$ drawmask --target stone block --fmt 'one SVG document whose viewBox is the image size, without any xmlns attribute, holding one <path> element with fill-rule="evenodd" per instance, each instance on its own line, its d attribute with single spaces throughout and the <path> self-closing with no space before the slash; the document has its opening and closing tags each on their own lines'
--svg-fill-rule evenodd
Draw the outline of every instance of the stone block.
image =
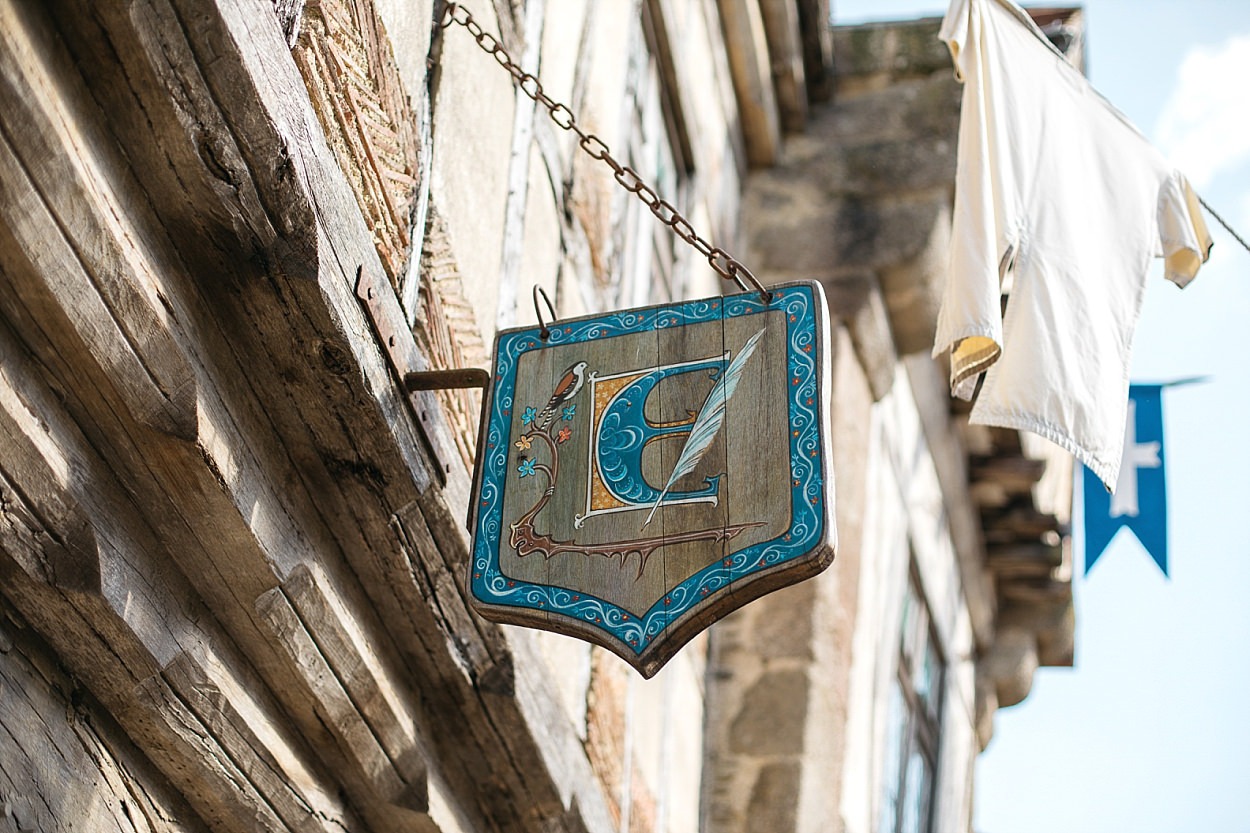
<svg viewBox="0 0 1250 833">
<path fill-rule="evenodd" d="M 833 33 L 834 73 L 839 76 L 884 73 L 894 75 L 925 74 L 951 65 L 948 48 L 936 37 L 941 23 L 940 18 L 926 18 L 909 22 L 873 23 L 855 26 L 835 27 Z"/>
<path fill-rule="evenodd" d="M 752 789 L 748 806 L 745 831 L 768 831 L 772 833 L 787 833 L 797 828 L 797 809 L 799 804 L 801 769 L 798 762 L 770 763 L 761 769 Z"/>
<path fill-rule="evenodd" d="M 832 229 L 837 220 L 836 208 L 817 189 L 792 181 L 785 171 L 769 172 L 754 179 L 744 201 L 743 215 L 746 221 L 748 239 L 753 258 L 761 270 L 804 274 L 815 279 L 828 273 L 839 260 L 838 240 Z"/>
<path fill-rule="evenodd" d="M 853 267 L 869 269 L 899 265 L 916 259 L 932 245 L 935 233 L 949 229 L 949 201 L 945 192 L 895 200 L 867 199 L 853 196 L 816 198 L 811 188 L 787 188 L 776 179 L 755 183 L 745 204 L 750 246 L 761 272 L 806 273 L 809 277 L 823 279 L 838 270 Z"/>
<path fill-rule="evenodd" d="M 992 738 L 994 716 L 998 707 L 998 702 L 993 681 L 978 675 L 975 687 L 974 719 L 973 723 L 974 731 L 980 750 L 984 751 Z"/>
<path fill-rule="evenodd" d="M 962 87 L 948 67 L 923 77 L 906 79 L 855 94 L 852 83 L 839 88 L 839 96 L 832 105 L 813 109 L 809 132 L 824 138 L 825 143 L 831 137 L 841 142 L 872 142 L 886 140 L 912 140 L 939 137 L 955 138 L 958 131 Z"/>
<path fill-rule="evenodd" d="M 949 188 L 956 175 L 956 143 L 955 138 L 932 134 L 924 138 L 907 138 L 845 145 L 840 154 L 831 154 L 826 165 L 822 165 L 819 172 L 823 185 L 831 191 L 855 194 L 873 194 L 916 191 L 937 188 Z"/>
<path fill-rule="evenodd" d="M 756 654 L 763 659 L 787 658 L 812 659 L 812 633 L 815 598 L 815 582 L 807 581 L 788 587 L 769 595 L 758 601 L 752 607 L 755 615 L 751 632 Z"/>
<path fill-rule="evenodd" d="M 732 723 L 729 741 L 730 751 L 734 753 L 761 756 L 788 754 L 797 755 L 802 753 L 807 711 L 809 688 L 807 674 L 797 670 L 780 670 L 763 673 L 745 693 Z"/>
<path fill-rule="evenodd" d="M 889 313 L 896 348 L 899 354 L 929 353 L 933 346 L 937 318 L 949 262 L 948 248 L 951 224 L 949 208 L 945 202 L 938 202 L 923 246 L 915 256 L 903 262 L 883 268 L 879 271 L 882 290 Z"/>
<path fill-rule="evenodd" d="M 901 82 L 872 93 L 839 99 L 836 103 L 815 108 L 807 132 L 790 137 L 775 168 L 753 175 L 751 187 L 808 190 L 823 196 L 853 194 L 873 195 L 950 188 L 954 181 L 956 145 L 959 119 L 960 88 L 953 78 L 941 73 L 923 79 Z"/>
<path fill-rule="evenodd" d="M 903 263 L 917 257 L 929 246 L 937 224 L 949 217 L 948 197 L 944 194 L 895 200 L 872 200 L 849 196 L 833 203 L 828 233 L 832 235 L 837 262 L 842 266 L 880 267 Z"/>
<path fill-rule="evenodd" d="M 893 387 L 897 359 L 888 311 L 876 274 L 869 269 L 839 273 L 831 279 L 823 281 L 830 307 L 832 316 L 845 323 L 875 402 L 884 397 Z"/>
<path fill-rule="evenodd" d="M 993 681 L 998 707 L 1004 707 L 1014 705 L 1022 701 L 1028 694 L 1031 688 L 1034 674 L 1038 666 L 1037 639 L 1033 631 L 1017 627 L 1001 627 L 998 632 L 994 644 L 986 656 L 980 672 Z"/>
</svg>

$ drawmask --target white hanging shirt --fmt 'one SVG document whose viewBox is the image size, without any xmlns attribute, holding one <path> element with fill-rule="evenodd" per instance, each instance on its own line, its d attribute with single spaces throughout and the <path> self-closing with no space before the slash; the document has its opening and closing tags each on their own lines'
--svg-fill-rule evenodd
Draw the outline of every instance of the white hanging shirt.
<svg viewBox="0 0 1250 833">
<path fill-rule="evenodd" d="M 949 274 L 938 319 L 934 356 L 951 349 L 951 386 L 957 396 L 971 399 L 979 373 L 987 373 L 970 418 L 973 422 L 1032 431 L 1069 450 L 1112 488 L 1120 466 L 1128 397 L 1130 349 L 1152 256 L 1164 257 L 1166 277 L 1183 288 L 1210 252 L 1211 240 L 1192 189 L 1182 175 L 1050 45 L 1034 22 L 1010 0 L 952 0 L 939 34 L 951 51 L 957 77 L 964 82 Z M 1010 292 L 1004 321 L 1001 296 Z"/>
</svg>

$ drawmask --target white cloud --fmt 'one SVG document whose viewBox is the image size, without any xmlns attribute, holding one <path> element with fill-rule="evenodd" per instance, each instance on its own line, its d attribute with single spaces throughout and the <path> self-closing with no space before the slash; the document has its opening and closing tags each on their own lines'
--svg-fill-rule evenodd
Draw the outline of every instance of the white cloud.
<svg viewBox="0 0 1250 833">
<path fill-rule="evenodd" d="M 1245 83 L 1250 77 L 1250 35 L 1238 35 L 1215 47 L 1202 46 L 1191 49 L 1182 60 L 1174 86 L 1159 118 L 1155 132 L 1157 146 L 1191 181 L 1198 191 L 1210 184 L 1220 172 L 1231 169 L 1250 159 L 1250 109 L 1247 105 Z"/>
</svg>

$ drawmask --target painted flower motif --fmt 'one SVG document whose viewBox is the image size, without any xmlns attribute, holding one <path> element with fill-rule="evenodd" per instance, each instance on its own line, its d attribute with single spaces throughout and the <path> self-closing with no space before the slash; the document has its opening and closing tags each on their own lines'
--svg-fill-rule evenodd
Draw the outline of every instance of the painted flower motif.
<svg viewBox="0 0 1250 833">
<path fill-rule="evenodd" d="M 572 434 L 571 428 L 563 427 L 557 434 L 556 438 L 557 442 L 562 444 L 570 439 Z"/>
<path fill-rule="evenodd" d="M 562 414 L 563 421 L 571 421 L 574 417 L 576 409 L 576 404 L 563 407 Z"/>
<path fill-rule="evenodd" d="M 530 476 L 535 474 L 535 460 L 530 458 L 522 458 L 517 469 L 519 473 L 520 477 Z"/>
<path fill-rule="evenodd" d="M 528 425 L 534 421 L 538 413 L 536 408 L 532 407 L 526 407 L 521 418 L 523 424 Z"/>
<path fill-rule="evenodd" d="M 531 448 L 532 440 L 529 435 L 522 435 L 514 444 L 516 448 L 523 450 L 527 450 Z"/>
</svg>

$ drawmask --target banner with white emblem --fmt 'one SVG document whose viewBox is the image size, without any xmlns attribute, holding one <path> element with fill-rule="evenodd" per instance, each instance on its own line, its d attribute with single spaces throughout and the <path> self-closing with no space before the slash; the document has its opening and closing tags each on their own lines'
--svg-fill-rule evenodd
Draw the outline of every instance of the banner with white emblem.
<svg viewBox="0 0 1250 833">
<path fill-rule="evenodd" d="M 1109 494 L 1099 479 L 1087 467 L 1084 471 L 1085 574 L 1087 575 L 1121 527 L 1130 529 L 1166 576 L 1168 572 L 1167 549 L 1167 517 L 1164 444 L 1161 392 L 1164 385 L 1135 385 L 1131 387 L 1122 460 L 1114 491 Z"/>
</svg>

